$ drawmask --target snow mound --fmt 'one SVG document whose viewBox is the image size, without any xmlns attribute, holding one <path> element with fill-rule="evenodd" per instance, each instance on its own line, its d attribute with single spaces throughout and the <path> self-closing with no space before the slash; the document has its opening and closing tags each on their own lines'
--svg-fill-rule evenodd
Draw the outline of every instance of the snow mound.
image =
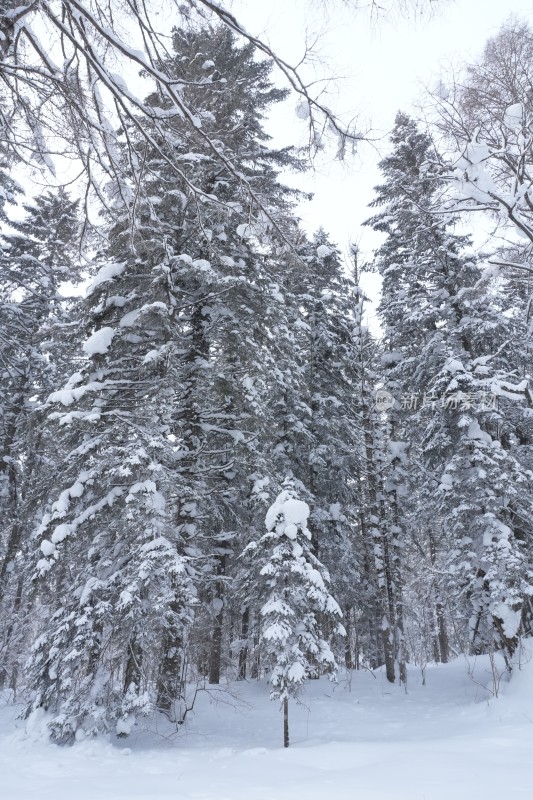
<svg viewBox="0 0 533 800">
<path fill-rule="evenodd" d="M 86 340 L 82 346 L 83 351 L 88 355 L 91 356 L 98 354 L 105 354 L 111 345 L 115 332 L 114 328 L 108 327 L 104 327 L 94 333 Z"/>
<path fill-rule="evenodd" d="M 511 129 L 521 128 L 523 123 L 524 111 L 522 103 L 516 103 L 509 106 L 506 110 L 504 116 L 504 124 Z"/>
<path fill-rule="evenodd" d="M 86 290 L 86 296 L 89 297 L 98 286 L 119 276 L 123 273 L 126 265 L 125 263 L 111 263 L 105 265 L 100 268 L 97 274 Z"/>
<path fill-rule="evenodd" d="M 267 512 L 265 520 L 267 530 L 271 531 L 275 529 L 280 534 L 285 533 L 288 537 L 292 539 L 296 538 L 297 528 L 307 529 L 307 522 L 310 512 L 308 504 L 303 501 L 293 498 L 288 491 L 283 491 L 278 496 Z"/>
</svg>

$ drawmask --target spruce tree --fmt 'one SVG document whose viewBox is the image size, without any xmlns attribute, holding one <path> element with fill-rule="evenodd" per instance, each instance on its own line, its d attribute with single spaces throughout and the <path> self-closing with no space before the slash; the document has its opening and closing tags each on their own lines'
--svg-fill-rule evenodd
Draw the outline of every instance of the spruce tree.
<svg viewBox="0 0 533 800">
<path fill-rule="evenodd" d="M 311 525 L 315 554 L 326 566 L 331 577 L 334 594 L 345 609 L 353 605 L 359 576 L 360 560 L 355 544 L 354 536 L 359 498 L 354 490 L 353 480 L 362 465 L 361 450 L 359 392 L 360 384 L 359 343 L 356 332 L 357 294 L 355 285 L 347 275 L 338 249 L 321 228 L 312 239 L 299 247 L 299 259 L 288 277 L 294 304 L 298 312 L 293 360 L 301 365 L 301 385 L 300 389 L 301 427 L 290 463 L 293 473 L 305 484 L 312 510 Z"/>
<path fill-rule="evenodd" d="M 0 320 L 2 327 L 0 346 L 2 380 L 0 385 L 1 459 L 0 516 L 2 520 L 2 548 L 0 552 L 0 604 L 5 624 L 1 626 L 4 678 L 9 670 L 12 689 L 16 682 L 16 664 L 25 658 L 11 640 L 15 632 L 21 638 L 25 632 L 16 629 L 23 596 L 27 603 L 30 593 L 24 568 L 28 547 L 28 530 L 43 507 L 44 471 L 50 469 L 47 454 L 49 443 L 46 427 L 43 423 L 43 402 L 54 385 L 62 357 L 62 342 L 58 335 L 64 333 L 66 305 L 58 290 L 62 281 L 76 278 L 76 243 L 79 226 L 77 206 L 62 189 L 48 192 L 22 207 L 26 214 L 21 221 L 12 220 L 1 241 L 0 262 Z"/>
<path fill-rule="evenodd" d="M 382 358 L 385 386 L 396 401 L 388 414 L 391 444 L 399 456 L 397 438 L 404 442 L 403 449 L 409 448 L 408 502 L 399 500 L 398 488 L 394 488 L 398 519 L 410 528 L 413 542 L 424 542 L 433 581 L 428 587 L 433 601 L 435 650 L 443 661 L 449 656 L 444 605 L 453 608 L 460 597 L 469 599 L 470 642 L 476 650 L 496 645 L 508 656 L 514 651 L 528 587 L 529 534 L 525 534 L 521 520 L 529 517 L 528 489 L 530 478 L 505 441 L 514 425 L 507 408 L 511 392 L 518 401 L 526 402 L 525 385 L 516 382 L 515 366 L 505 355 L 505 340 L 512 326 L 512 317 L 470 256 L 465 255 L 468 239 L 454 233 L 449 219 L 434 212 L 442 179 L 431 138 L 419 132 L 414 122 L 399 113 L 393 135 L 394 152 L 381 163 L 388 182 L 380 188 L 375 204 L 384 207 L 369 223 L 388 236 L 377 253 L 377 264 L 384 277 L 381 311 L 384 320 L 387 349 Z M 497 410 L 493 408 L 495 395 L 508 395 Z M 420 515 L 422 503 L 429 513 Z M 389 486 L 400 486 L 395 478 Z"/>
<path fill-rule="evenodd" d="M 261 600 L 261 625 L 259 645 L 264 654 L 264 663 L 272 669 L 270 681 L 272 685 L 271 698 L 282 702 L 284 713 L 284 746 L 289 747 L 288 702 L 290 697 L 297 697 L 305 681 L 326 671 L 335 671 L 336 663 L 325 631 L 329 629 L 330 637 L 345 632 L 339 621 L 342 615 L 340 608 L 328 590 L 329 576 L 326 569 L 313 554 L 311 547 L 311 534 L 307 528 L 310 507 L 298 497 L 290 482 L 286 482 L 286 486 L 268 510 L 265 521 L 267 532 L 258 540 L 249 544 L 243 554 L 252 569 L 253 577 L 249 582 L 255 598 Z"/>
<path fill-rule="evenodd" d="M 223 640 L 230 642 L 225 622 L 232 597 L 227 595 L 235 539 L 245 544 L 255 509 L 251 496 L 256 482 L 272 480 L 267 393 L 276 389 L 273 331 L 284 321 L 284 300 L 279 288 L 277 249 L 296 226 L 290 216 L 290 192 L 277 182 L 277 164 L 299 164 L 289 152 L 269 151 L 261 123 L 263 110 L 282 95 L 268 83 L 269 65 L 254 61 L 251 47 L 240 47 L 227 29 L 174 31 L 175 54 L 167 66 L 193 95 L 200 79 L 212 77 L 212 95 L 203 92 L 205 125 L 220 137 L 220 147 L 238 161 L 271 209 L 271 220 L 244 206 L 243 186 L 213 158 L 206 144 L 204 153 L 176 119 L 174 140 L 158 143 L 184 155 L 182 179 L 131 130 L 123 132 L 136 147 L 143 172 L 140 195 L 131 198 L 109 186 L 115 208 L 107 235 L 109 243 L 96 258 L 98 270 L 80 310 L 82 337 L 77 355 L 86 355 L 63 389 L 50 395 L 61 441 L 64 486 L 37 531 L 42 556 L 37 567 L 51 617 L 31 656 L 31 681 L 39 704 L 54 712 L 50 728 L 55 739 L 68 742 L 76 735 L 112 729 L 125 736 L 139 715 L 158 709 L 173 719 L 178 718 L 186 663 L 216 683 L 220 676 Z M 54 599 L 58 592 L 66 599 L 60 609 Z M 159 101 L 155 95 L 147 100 L 155 107 Z M 198 203 L 199 186 L 206 202 Z"/>
</svg>

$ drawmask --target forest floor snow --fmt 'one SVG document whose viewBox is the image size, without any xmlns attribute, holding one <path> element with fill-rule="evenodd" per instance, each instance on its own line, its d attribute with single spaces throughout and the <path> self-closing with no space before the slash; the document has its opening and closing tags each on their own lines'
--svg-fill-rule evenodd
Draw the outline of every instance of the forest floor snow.
<svg viewBox="0 0 533 800">
<path fill-rule="evenodd" d="M 448 800 L 531 800 L 533 796 L 533 658 L 526 658 L 509 683 L 501 680 L 496 699 L 488 657 L 477 657 L 427 667 L 425 686 L 419 669 L 410 669 L 407 690 L 387 683 L 382 672 L 359 671 L 333 685 L 325 679 L 308 683 L 300 705 L 290 703 L 291 747 L 286 751 L 282 746 L 282 716 L 277 705 L 268 700 L 268 686 L 263 682 L 232 682 L 225 691 L 214 687 L 198 694 L 195 707 L 178 733 L 159 723 L 157 729 L 133 733 L 128 740 L 86 740 L 69 747 L 59 747 L 44 740 L 39 723 L 29 727 L 17 719 L 17 707 L 5 705 L 0 709 L 0 797 L 4 800 Z"/>
</svg>

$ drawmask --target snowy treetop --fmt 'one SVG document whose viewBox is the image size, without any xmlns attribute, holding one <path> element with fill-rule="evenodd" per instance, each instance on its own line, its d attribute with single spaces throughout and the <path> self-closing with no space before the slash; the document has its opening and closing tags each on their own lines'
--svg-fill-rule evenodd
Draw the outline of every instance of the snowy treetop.
<svg viewBox="0 0 533 800">
<path fill-rule="evenodd" d="M 309 539 L 310 535 L 307 529 L 307 522 L 310 512 L 309 506 L 303 501 L 294 498 L 289 490 L 284 490 L 278 496 L 267 512 L 265 522 L 268 531 L 275 531 L 280 536 L 284 534 L 291 538 L 295 538 L 297 530 L 299 527 Z"/>
</svg>

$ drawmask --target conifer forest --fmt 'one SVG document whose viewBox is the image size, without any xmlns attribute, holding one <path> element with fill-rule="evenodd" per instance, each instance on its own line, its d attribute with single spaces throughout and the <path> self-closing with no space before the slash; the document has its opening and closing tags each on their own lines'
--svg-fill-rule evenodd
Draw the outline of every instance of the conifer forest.
<svg viewBox="0 0 533 800">
<path fill-rule="evenodd" d="M 311 234 L 300 223 L 298 208 L 307 198 L 291 177 L 305 175 L 324 151 L 354 170 L 353 151 L 364 153 L 369 134 L 334 113 L 313 86 L 262 37 L 248 32 L 229 3 L 203 0 L 146 4 L 133 0 L 0 0 L 0 689 L 26 721 L 43 712 L 49 739 L 63 745 L 103 734 L 125 739 L 157 717 L 185 727 L 198 693 L 208 687 L 262 680 L 284 713 L 284 745 L 289 746 L 288 711 L 310 680 L 382 668 L 386 683 L 409 689 L 408 669 L 485 655 L 509 677 L 533 625 L 533 285 L 533 28 L 519 17 L 511 17 L 451 79 L 425 95 L 424 113 L 398 109 L 392 129 L 380 143 L 379 178 L 363 223 L 379 244 L 364 255 L 356 243 L 336 242 L 323 225 Z M 278 148 L 269 131 L 269 114 L 289 102 L 286 144 Z M 369 297 L 361 277 L 369 273 L 382 282 L 378 300 Z M 399 13 L 414 13 L 435 3 L 390 1 Z M 368 325 L 370 306 L 377 307 L 378 324 Z"/>
</svg>

